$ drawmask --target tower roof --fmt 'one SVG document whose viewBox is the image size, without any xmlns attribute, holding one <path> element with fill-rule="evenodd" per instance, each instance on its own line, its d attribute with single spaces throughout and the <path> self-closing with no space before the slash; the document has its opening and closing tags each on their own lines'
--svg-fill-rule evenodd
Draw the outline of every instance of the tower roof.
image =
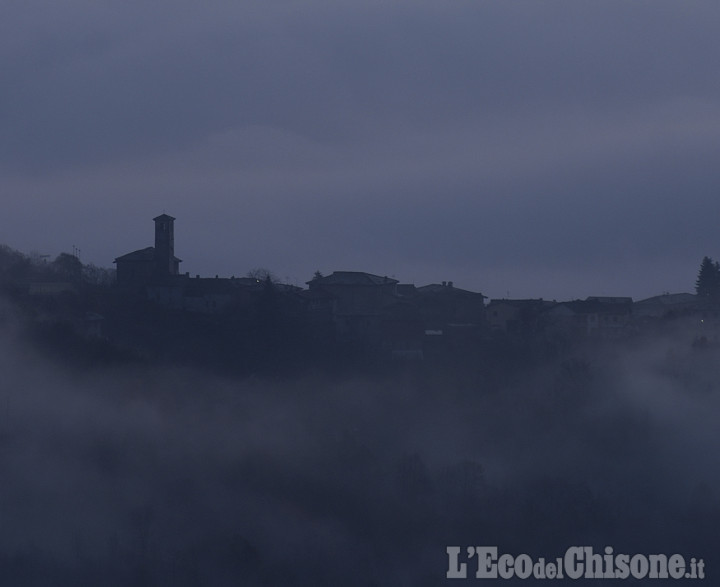
<svg viewBox="0 0 720 587">
<path fill-rule="evenodd" d="M 167 221 L 169 220 L 174 222 L 175 218 L 166 214 L 162 214 L 152 219 L 156 222 L 161 221 Z"/>
</svg>

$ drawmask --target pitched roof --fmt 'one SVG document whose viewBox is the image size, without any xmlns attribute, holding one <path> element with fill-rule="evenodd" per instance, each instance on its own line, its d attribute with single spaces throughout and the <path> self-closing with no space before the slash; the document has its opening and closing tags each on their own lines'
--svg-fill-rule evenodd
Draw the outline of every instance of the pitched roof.
<svg viewBox="0 0 720 587">
<path fill-rule="evenodd" d="M 615 313 L 628 314 L 632 312 L 632 304 L 627 302 L 613 303 L 602 302 L 595 299 L 588 299 L 584 300 L 576 300 L 559 303 L 557 307 L 563 308 L 567 308 L 578 314 L 611 314 Z"/>
<path fill-rule="evenodd" d="M 400 281 L 385 276 L 383 277 L 363 272 L 341 271 L 334 271 L 331 275 L 315 279 L 306 283 L 316 285 L 351 285 L 372 286 L 392 284 L 396 284 Z"/>
<path fill-rule="evenodd" d="M 585 301 L 592 302 L 597 302 L 607 304 L 632 304 L 632 297 L 620 297 L 598 296 L 588 296 Z"/>
<path fill-rule="evenodd" d="M 154 247 L 146 247 L 146 248 L 134 251 L 118 257 L 113 262 L 124 261 L 154 261 Z"/>
<path fill-rule="evenodd" d="M 146 248 L 134 251 L 118 257 L 114 260 L 115 264 L 119 261 L 140 262 L 150 262 L 155 260 L 155 247 L 147 247 Z M 174 261 L 181 262 L 182 260 L 176 257 L 173 257 Z"/>
<path fill-rule="evenodd" d="M 635 302 L 638 305 L 657 304 L 670 306 L 680 304 L 693 303 L 697 301 L 697 297 L 695 294 L 685 293 L 676 293 L 674 294 L 664 294 L 648 298 Z"/>
<path fill-rule="evenodd" d="M 512 307 L 523 308 L 545 308 L 554 306 L 557 302 L 545 300 L 541 298 L 535 299 L 502 299 L 491 299 L 488 305 L 499 305 L 504 304 Z"/>
<path fill-rule="evenodd" d="M 153 218 L 153 221 L 166 221 L 168 220 L 173 221 L 176 219 L 175 218 L 166 214 L 163 214 Z"/>
<path fill-rule="evenodd" d="M 423 286 L 417 288 L 417 294 L 424 294 L 457 295 L 463 295 L 468 297 L 473 296 L 478 296 L 485 298 L 481 293 L 454 287 L 456 286 L 449 284 L 431 284 Z"/>
<path fill-rule="evenodd" d="M 398 294 L 405 297 L 409 297 L 414 296 L 417 292 L 417 287 L 413 284 L 398 284 L 397 289 Z"/>
</svg>

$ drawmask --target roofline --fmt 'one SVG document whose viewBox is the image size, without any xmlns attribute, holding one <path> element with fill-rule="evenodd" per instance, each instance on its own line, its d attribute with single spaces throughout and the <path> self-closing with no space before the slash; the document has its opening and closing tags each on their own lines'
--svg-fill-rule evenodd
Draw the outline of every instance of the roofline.
<svg viewBox="0 0 720 587">
<path fill-rule="evenodd" d="M 308 285 L 312 283 L 320 283 L 324 280 L 330 278 L 336 274 L 344 274 L 363 275 L 382 280 L 384 280 L 383 283 L 372 283 L 360 284 L 354 283 L 350 285 L 371 285 L 375 286 L 380 285 L 395 285 L 401 283 L 397 279 L 385 276 L 382 276 L 362 271 L 344 271 L 334 271 L 328 275 L 313 279 L 304 283 Z M 329 284 L 322 284 L 325 285 L 347 285 L 345 284 L 331 283 Z"/>
</svg>

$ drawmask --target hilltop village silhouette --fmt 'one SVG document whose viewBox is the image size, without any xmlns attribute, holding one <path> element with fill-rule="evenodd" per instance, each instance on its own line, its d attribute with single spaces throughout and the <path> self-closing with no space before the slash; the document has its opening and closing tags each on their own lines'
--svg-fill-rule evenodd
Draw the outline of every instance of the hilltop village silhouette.
<svg viewBox="0 0 720 587">
<path fill-rule="evenodd" d="M 592 296 L 583 300 L 489 299 L 481 293 L 457 287 L 452 280 L 418 286 L 374 273 L 338 270 L 324 276 L 318 271 L 303 287 L 277 282 L 268 271 L 256 270 L 243 277 L 203 277 L 180 271 L 182 260 L 175 255 L 175 218 L 165 213 L 154 218 L 154 244 L 116 257 L 115 271 L 82 264 L 75 254 L 62 253 L 51 263 L 42 255 L 24 255 L 5 246 L 0 247 L 0 285 L 6 298 L 14 302 L 34 336 L 66 354 L 73 353 L 84 362 L 127 355 L 149 360 L 193 363 L 245 372 L 276 372 L 288 366 L 329 368 L 359 359 L 424 362 L 451 361 L 462 369 L 482 358 L 486 370 L 494 360 L 499 366 L 510 360 L 520 364 L 543 357 L 567 355 L 587 342 L 622 341 L 670 333 L 694 346 L 718 346 L 720 295 L 720 265 L 705 257 L 694 293 L 663 294 L 635 302 L 631 297 Z"/>
<path fill-rule="evenodd" d="M 455 287 L 451 281 L 417 287 L 389 277 L 354 271 L 336 271 L 326 277 L 317 272 L 306 289 L 257 277 L 205 278 L 179 272 L 181 260 L 175 256 L 174 239 L 174 217 L 165 214 L 155 217 L 155 244 L 115 258 L 117 287 L 134 295 L 140 295 L 165 308 L 207 314 L 222 314 L 243 306 L 250 307 L 271 290 L 281 306 L 293 317 L 300 317 L 317 331 L 338 340 L 380 348 L 398 357 L 422 358 L 423 344 L 425 336 L 439 337 L 451 331 L 468 331 L 483 327 L 486 321 L 485 298 L 482 294 Z"/>
<path fill-rule="evenodd" d="M 539 335 L 548 340 L 623 339 L 676 320 L 705 324 L 717 316 L 714 305 L 691 293 L 665 294 L 634 302 L 631 297 L 592 296 L 585 299 L 559 302 L 540 299 L 488 299 L 483 294 L 459 288 L 449 281 L 419 286 L 404 284 L 393 278 L 357 271 L 337 271 L 325 276 L 318 273 L 302 288 L 255 277 L 203 278 L 179 271 L 181 260 L 174 255 L 174 217 L 164 214 L 155 217 L 155 245 L 115 258 L 118 287 L 169 309 L 218 315 L 251 304 L 270 288 L 294 317 L 301 317 L 323 335 L 338 341 L 351 342 L 379 349 L 395 357 L 422 359 L 427 349 L 450 342 L 455 343 L 497 335 L 518 336 Z"/>
</svg>

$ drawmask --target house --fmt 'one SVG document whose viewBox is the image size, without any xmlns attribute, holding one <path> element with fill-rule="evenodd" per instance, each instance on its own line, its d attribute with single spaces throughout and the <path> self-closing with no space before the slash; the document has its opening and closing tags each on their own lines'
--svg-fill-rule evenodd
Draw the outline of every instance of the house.
<svg viewBox="0 0 720 587">
<path fill-rule="evenodd" d="M 582 300 L 577 300 L 559 303 L 543 312 L 542 319 L 543 329 L 550 335 L 558 335 L 573 339 L 589 337 L 606 338 L 621 338 L 627 336 L 631 331 L 633 308 L 632 297 L 602 297 L 592 296 Z"/>
<path fill-rule="evenodd" d="M 335 271 L 330 275 L 313 279 L 307 283 L 310 292 L 314 295 L 320 292 L 333 298 L 332 305 L 333 322 L 338 340 L 379 344 L 381 337 L 381 315 L 384 307 L 396 302 L 398 298 L 397 291 L 398 280 L 363 272 L 345 271 Z"/>
<path fill-rule="evenodd" d="M 423 317 L 417 306 L 407 301 L 399 300 L 382 308 L 380 318 L 380 336 L 382 349 L 393 358 L 407 360 L 422 360 L 425 331 Z"/>
<path fill-rule="evenodd" d="M 539 299 L 492 299 L 485 309 L 487 321 L 491 329 L 498 332 L 511 333 L 529 332 L 536 329 L 539 316 L 547 309 L 554 306 L 557 302 Z"/>
<path fill-rule="evenodd" d="M 639 320 L 654 319 L 664 319 L 671 318 L 686 314 L 697 310 L 699 306 L 697 296 L 689 293 L 681 293 L 671 294 L 667 293 L 635 302 L 633 308 L 633 314 L 635 318 Z"/>
<path fill-rule="evenodd" d="M 424 319 L 425 329 L 432 330 L 441 330 L 446 329 L 451 325 L 480 325 L 485 323 L 485 308 L 484 301 L 486 297 L 479 293 L 455 287 L 452 281 L 444 281 L 439 284 L 431 284 L 416 288 L 415 294 L 411 298 L 419 310 Z"/>
<path fill-rule="evenodd" d="M 332 322 L 335 311 L 336 296 L 324 290 L 318 288 L 314 289 L 302 290 L 296 293 L 302 311 L 310 323 L 327 323 Z"/>
<path fill-rule="evenodd" d="M 233 287 L 232 280 L 216 278 L 196 278 L 186 280 L 182 285 L 182 308 L 187 311 L 212 314 L 224 311 L 237 297 L 237 287 Z"/>
<path fill-rule="evenodd" d="M 363 272 L 345 271 L 335 271 L 330 275 L 323 277 L 319 277 L 307 282 L 311 292 L 320 290 L 335 296 L 337 300 L 336 315 L 377 314 L 384 305 L 394 302 L 397 295 L 397 288 L 398 280 Z"/>
</svg>

